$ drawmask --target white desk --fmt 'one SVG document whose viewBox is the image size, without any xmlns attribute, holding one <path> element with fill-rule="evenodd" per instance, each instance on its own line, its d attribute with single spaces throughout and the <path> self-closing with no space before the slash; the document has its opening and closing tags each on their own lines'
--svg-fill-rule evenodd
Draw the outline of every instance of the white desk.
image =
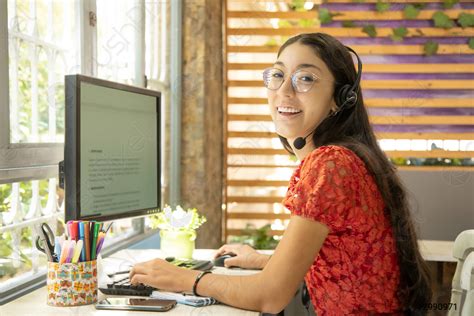
<svg viewBox="0 0 474 316">
<path fill-rule="evenodd" d="M 53 307 L 46 305 L 46 287 L 42 288 L 0 307 L 0 315 L 30 316 L 41 316 L 45 315 L 60 316 L 75 315 L 73 316 L 91 315 L 102 316 L 106 315 L 121 316 L 141 315 L 140 316 L 152 315 L 148 312 L 116 311 L 96 310 L 94 306 L 90 305 L 78 307 Z M 107 273 L 125 269 L 135 263 L 155 258 L 160 256 L 160 250 L 133 250 L 127 249 L 118 252 L 103 260 L 99 265 L 99 273 Z M 259 315 L 259 312 L 247 311 L 224 305 L 215 305 L 197 308 L 179 304 L 165 315 L 237 315 L 248 316 Z M 454 242 L 446 241 L 419 240 L 419 245 L 421 253 L 424 259 L 428 261 L 445 262 L 455 262 L 452 253 Z M 257 271 L 251 270 L 247 270 L 216 268 L 214 273 L 237 275 L 242 275 L 255 273 Z M 206 249 L 195 250 L 194 259 L 210 259 L 215 250 Z M 107 297 L 99 292 L 99 300 Z M 271 254 L 273 251 L 261 251 L 262 253 Z"/>
<path fill-rule="evenodd" d="M 96 310 L 94 305 L 90 305 L 75 307 L 54 307 L 46 305 L 46 287 L 43 287 L 0 307 L 0 316 L 41 316 L 45 315 L 58 316 L 66 316 L 70 315 L 79 316 L 87 315 L 102 316 L 108 315 L 119 316 L 146 316 L 157 315 L 152 312 L 125 311 Z M 124 268 L 138 262 L 160 257 L 160 250 L 133 250 L 127 249 L 118 252 L 98 263 L 99 274 L 117 271 L 117 268 Z M 224 305 L 214 305 L 197 308 L 185 305 L 177 304 L 175 308 L 162 315 L 191 315 L 195 316 L 200 315 L 222 315 L 253 316 L 260 315 L 260 312 L 248 311 Z M 235 269 L 215 268 L 214 273 L 237 275 L 242 275 L 255 273 L 255 270 L 245 270 Z M 194 259 L 210 259 L 215 250 L 205 249 L 195 251 Z M 98 300 L 108 297 L 99 291 Z"/>
</svg>

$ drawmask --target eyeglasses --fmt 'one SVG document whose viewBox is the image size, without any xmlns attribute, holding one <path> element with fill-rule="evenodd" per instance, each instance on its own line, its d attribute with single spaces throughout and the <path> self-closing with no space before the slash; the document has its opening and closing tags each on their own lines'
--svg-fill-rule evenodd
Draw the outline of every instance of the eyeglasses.
<svg viewBox="0 0 474 316">
<path fill-rule="evenodd" d="M 318 77 L 314 74 L 306 70 L 298 70 L 291 75 L 291 80 L 292 86 L 296 92 L 302 93 L 307 92 L 311 89 L 315 82 Z M 263 73 L 263 79 L 265 87 L 270 90 L 278 90 L 281 86 L 285 80 L 285 76 L 283 71 L 277 68 L 266 68 Z"/>
</svg>

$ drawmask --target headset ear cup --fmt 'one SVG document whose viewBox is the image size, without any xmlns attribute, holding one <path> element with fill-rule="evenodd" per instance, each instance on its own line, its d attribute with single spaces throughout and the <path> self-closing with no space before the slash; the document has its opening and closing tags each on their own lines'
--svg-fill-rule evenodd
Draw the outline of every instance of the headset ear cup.
<svg viewBox="0 0 474 316">
<path fill-rule="evenodd" d="M 340 107 L 342 107 L 346 105 L 346 101 L 349 96 L 351 87 L 351 86 L 347 84 L 343 86 L 342 86 L 339 90 L 336 97 L 336 104 Z"/>
<path fill-rule="evenodd" d="M 357 101 L 357 95 L 354 91 L 350 90 L 348 94 L 345 102 L 347 103 L 346 105 L 347 107 L 351 107 L 355 105 Z"/>
</svg>

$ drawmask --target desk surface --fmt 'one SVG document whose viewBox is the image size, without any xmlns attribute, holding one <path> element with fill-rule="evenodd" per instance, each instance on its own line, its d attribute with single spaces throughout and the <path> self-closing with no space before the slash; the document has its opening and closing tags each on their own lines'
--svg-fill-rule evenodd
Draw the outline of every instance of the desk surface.
<svg viewBox="0 0 474 316">
<path fill-rule="evenodd" d="M 106 315 L 123 316 L 130 316 L 134 315 L 138 316 L 157 315 L 152 312 L 96 310 L 94 305 L 90 305 L 75 307 L 54 307 L 46 305 L 46 286 L 41 288 L 0 307 L 0 315 L 30 316 L 41 316 L 45 315 L 58 316 L 65 316 L 69 315 L 80 316 L 87 315 L 102 316 Z M 160 257 L 160 250 L 133 250 L 127 249 L 118 252 L 104 259 L 99 264 L 99 273 L 105 272 L 114 271 L 127 265 L 158 257 Z M 175 308 L 162 315 L 221 315 L 254 316 L 261 314 L 253 311 L 248 311 L 239 309 L 225 305 L 214 305 L 197 308 L 185 305 L 177 304 Z M 245 270 L 235 269 L 215 268 L 214 273 L 233 275 L 243 275 L 255 273 L 255 270 Z M 205 249 L 195 250 L 195 259 L 207 259 L 211 258 L 214 250 Z M 99 301 L 107 297 L 99 291 L 98 296 Z"/>
<path fill-rule="evenodd" d="M 119 311 L 99 311 L 92 305 L 77 307 L 53 307 L 46 305 L 46 286 L 36 290 L 31 293 L 0 307 L 0 315 L 36 316 L 45 315 L 52 315 L 56 316 L 60 312 L 60 316 L 69 315 L 95 315 L 99 316 L 106 315 L 129 316 L 134 315 L 150 315 L 149 312 Z M 99 266 L 99 270 L 107 273 L 121 270 L 136 263 L 158 257 L 160 257 L 160 250 L 133 250 L 127 249 L 118 252 L 109 257 L 103 259 Z M 198 308 L 178 304 L 175 308 L 165 314 L 168 315 L 237 315 L 248 316 L 259 315 L 259 312 L 247 311 L 224 305 L 216 305 Z M 419 244 L 422 255 L 427 261 L 439 261 L 452 262 L 456 261 L 452 255 L 452 251 L 454 242 L 444 241 L 420 240 Z M 215 273 L 234 275 L 242 275 L 255 273 L 257 271 L 251 270 L 247 270 L 216 268 Z M 210 259 L 215 250 L 206 249 L 195 250 L 195 259 Z M 107 297 L 99 292 L 99 300 Z M 264 253 L 271 253 L 271 251 L 261 251 Z"/>
</svg>

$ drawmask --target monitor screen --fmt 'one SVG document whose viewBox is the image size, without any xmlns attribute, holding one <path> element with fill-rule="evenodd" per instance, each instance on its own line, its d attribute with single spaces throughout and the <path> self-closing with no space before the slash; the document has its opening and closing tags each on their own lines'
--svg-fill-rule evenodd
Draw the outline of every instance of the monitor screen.
<svg viewBox="0 0 474 316">
<path fill-rule="evenodd" d="M 66 131 L 64 172 L 65 178 L 66 220 L 107 220 L 149 214 L 157 211 L 160 206 L 160 99 L 160 92 L 79 75 L 66 76 L 65 88 L 66 92 Z"/>
</svg>

